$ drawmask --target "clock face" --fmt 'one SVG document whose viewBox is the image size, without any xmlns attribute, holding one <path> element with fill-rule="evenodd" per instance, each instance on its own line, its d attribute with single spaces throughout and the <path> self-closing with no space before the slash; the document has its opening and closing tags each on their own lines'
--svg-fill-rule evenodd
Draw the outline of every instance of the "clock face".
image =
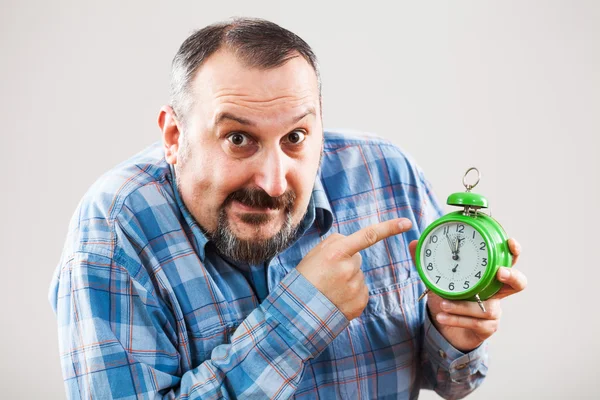
<svg viewBox="0 0 600 400">
<path fill-rule="evenodd" d="M 479 232 L 469 225 L 462 222 L 449 222 L 440 225 L 430 232 L 422 245 L 420 257 L 422 270 L 427 276 L 430 282 L 442 291 L 459 294 L 468 290 L 477 284 L 485 274 L 489 259 L 487 244 Z"/>
</svg>

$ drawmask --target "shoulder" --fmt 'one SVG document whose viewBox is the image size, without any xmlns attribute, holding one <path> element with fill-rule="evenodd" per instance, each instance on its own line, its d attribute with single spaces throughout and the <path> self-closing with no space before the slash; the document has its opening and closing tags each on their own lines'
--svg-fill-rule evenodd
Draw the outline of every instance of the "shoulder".
<svg viewBox="0 0 600 400">
<path fill-rule="evenodd" d="M 168 182 L 170 175 L 170 169 L 164 158 L 161 143 L 155 143 L 116 166 L 108 171 L 95 181 L 82 198 L 70 221 L 67 240 L 64 251 L 73 253 L 80 252 L 88 252 L 112 257 L 116 240 L 115 224 L 120 220 L 130 221 L 136 218 L 154 203 L 164 201 L 165 191 L 170 189 Z"/>
<path fill-rule="evenodd" d="M 418 187 L 426 183 L 423 171 L 409 154 L 397 145 L 387 139 L 370 134 L 348 131 L 334 130 L 325 132 L 324 151 L 322 170 L 323 177 L 342 174 L 351 176 L 355 175 L 366 179 L 389 180 L 388 184 L 403 184 Z"/>
<path fill-rule="evenodd" d="M 342 129 L 329 130 L 329 129 L 324 131 L 325 143 L 324 142 L 325 148 L 336 148 L 352 146 L 373 146 L 384 145 L 395 146 L 389 140 L 371 133 Z"/>
<path fill-rule="evenodd" d="M 119 213 L 124 201 L 133 194 L 145 186 L 164 182 L 170 174 L 169 166 L 164 158 L 161 145 L 157 142 L 109 170 L 94 183 L 85 194 L 81 202 L 82 214 L 87 217 L 95 217 L 100 216 L 113 220 L 115 215 Z"/>
<path fill-rule="evenodd" d="M 142 249 L 146 248 L 157 231 L 163 232 L 168 231 L 164 221 L 178 226 L 178 210 L 171 182 L 171 170 L 163 155 L 163 151 L 160 143 L 155 143 L 111 169 L 96 180 L 83 196 L 72 217 L 59 262 L 56 268 L 50 290 L 50 300 L 55 308 L 62 291 L 71 290 L 70 283 L 75 282 L 82 287 L 96 287 L 93 285 L 128 285 L 131 279 L 150 292 L 154 290 L 143 258 Z"/>
</svg>

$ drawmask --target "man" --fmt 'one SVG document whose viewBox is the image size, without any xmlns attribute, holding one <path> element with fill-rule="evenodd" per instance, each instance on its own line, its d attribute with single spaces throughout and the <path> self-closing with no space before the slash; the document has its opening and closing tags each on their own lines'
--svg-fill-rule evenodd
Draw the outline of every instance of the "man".
<svg viewBox="0 0 600 400">
<path fill-rule="evenodd" d="M 525 288 L 525 277 L 517 270 L 503 268 L 499 277 L 506 285 L 495 299 L 486 301 L 487 313 L 482 313 L 476 303 L 443 301 L 431 294 L 426 301 L 416 302 L 424 289 L 413 264 L 416 241 L 423 229 L 441 213 L 421 172 L 396 147 L 382 140 L 323 133 L 319 74 L 316 59 L 310 47 L 296 35 L 268 21 L 243 19 L 206 27 L 186 39 L 173 61 L 171 106 L 162 107 L 158 120 L 163 139 L 103 176 L 87 193 L 73 217 L 65 247 L 49 294 L 59 322 L 60 350 L 66 389 L 70 398 L 395 398 L 417 398 L 420 388 L 429 388 L 448 398 L 463 397 L 479 385 L 487 373 L 485 341 L 497 328 L 500 311 L 499 299 Z M 519 246 L 511 239 L 511 250 L 517 259 Z"/>
</svg>

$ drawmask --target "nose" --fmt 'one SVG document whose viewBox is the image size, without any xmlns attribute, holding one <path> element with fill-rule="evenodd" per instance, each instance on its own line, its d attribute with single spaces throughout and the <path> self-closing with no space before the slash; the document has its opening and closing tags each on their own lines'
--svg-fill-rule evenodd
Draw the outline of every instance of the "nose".
<svg viewBox="0 0 600 400">
<path fill-rule="evenodd" d="M 266 150 L 263 157 L 257 160 L 257 169 L 255 174 L 254 183 L 272 197 L 278 197 L 284 194 L 287 188 L 287 161 L 287 157 L 279 147 L 275 149 Z"/>
</svg>

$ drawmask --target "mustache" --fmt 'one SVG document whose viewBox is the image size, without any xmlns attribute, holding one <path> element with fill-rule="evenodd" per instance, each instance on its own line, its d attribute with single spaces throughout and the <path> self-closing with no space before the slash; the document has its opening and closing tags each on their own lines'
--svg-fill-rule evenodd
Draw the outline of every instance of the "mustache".
<svg viewBox="0 0 600 400">
<path fill-rule="evenodd" d="M 222 206 L 226 206 L 234 200 L 251 207 L 275 209 L 291 209 L 296 199 L 295 193 L 291 190 L 286 191 L 283 195 L 276 197 L 272 197 L 263 190 L 259 188 L 244 188 L 236 191 L 227 196 Z"/>
</svg>

